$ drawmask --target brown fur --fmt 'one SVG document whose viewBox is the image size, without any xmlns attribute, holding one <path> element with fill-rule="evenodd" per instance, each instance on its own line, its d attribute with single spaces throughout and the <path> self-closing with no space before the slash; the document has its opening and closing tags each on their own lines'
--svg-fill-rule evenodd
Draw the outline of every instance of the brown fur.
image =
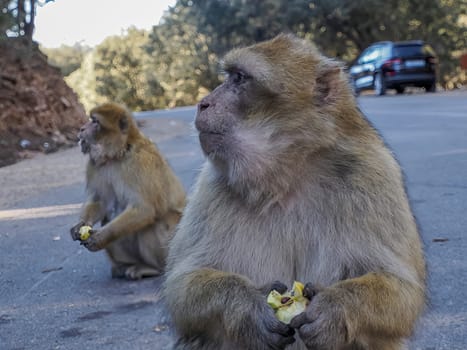
<svg viewBox="0 0 467 350">
<path fill-rule="evenodd" d="M 101 220 L 101 228 L 93 231 L 91 237 L 82 243 L 92 252 L 105 248 L 112 263 L 112 276 L 133 279 L 159 275 L 164 271 L 169 241 L 180 218 L 185 204 L 185 194 L 181 184 L 165 160 L 151 141 L 142 135 L 136 125 L 130 112 L 121 106 L 113 103 L 106 103 L 91 110 L 91 120 L 83 126 L 79 134 L 80 143 L 83 153 L 89 153 L 90 158 L 87 166 L 86 183 L 88 198 L 83 208 L 79 223 L 70 230 L 73 240 L 79 239 L 79 228 L 84 225 L 92 226 Z"/>
<path fill-rule="evenodd" d="M 170 247 L 166 298 L 179 335 L 176 349 L 282 349 L 294 340 L 289 327 L 276 320 L 267 304 L 263 286 L 277 280 L 290 285 L 296 280 L 322 286 L 304 313 L 293 319 L 291 325 L 296 331 L 295 342 L 289 349 L 353 349 L 392 350 L 401 349 L 405 338 L 409 336 L 424 306 L 425 266 L 419 234 L 407 199 L 399 166 L 377 133 L 359 111 L 340 66 L 335 62 L 322 56 L 313 45 L 292 36 L 282 35 L 270 41 L 230 52 L 225 58 L 224 67 L 228 74 L 226 81 L 200 102 L 196 119 L 201 145 L 208 158 Z"/>
</svg>

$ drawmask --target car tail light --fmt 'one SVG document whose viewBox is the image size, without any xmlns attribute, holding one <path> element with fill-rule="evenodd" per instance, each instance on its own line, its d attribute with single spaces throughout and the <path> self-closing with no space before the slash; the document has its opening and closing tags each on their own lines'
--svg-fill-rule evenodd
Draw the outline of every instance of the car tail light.
<svg viewBox="0 0 467 350">
<path fill-rule="evenodd" d="M 393 58 L 395 59 L 391 59 L 384 62 L 382 66 L 385 68 L 389 69 L 393 69 L 395 65 L 400 65 L 402 62 L 403 61 L 399 58 Z"/>
</svg>

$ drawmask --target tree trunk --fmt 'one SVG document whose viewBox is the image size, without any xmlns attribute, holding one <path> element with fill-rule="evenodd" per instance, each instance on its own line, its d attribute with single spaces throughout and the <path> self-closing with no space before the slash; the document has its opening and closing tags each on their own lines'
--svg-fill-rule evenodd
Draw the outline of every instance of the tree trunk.
<svg viewBox="0 0 467 350">
<path fill-rule="evenodd" d="M 23 29 L 24 31 L 25 15 L 25 11 L 24 0 L 17 0 L 17 17 L 16 17 L 18 36 L 22 36 L 24 34 Z"/>
<path fill-rule="evenodd" d="M 32 43 L 32 38 L 35 26 L 34 24 L 35 20 L 36 0 L 29 0 L 30 5 L 29 20 L 30 21 L 25 20 L 24 29 L 24 35 L 30 43 L 31 41 Z"/>
</svg>

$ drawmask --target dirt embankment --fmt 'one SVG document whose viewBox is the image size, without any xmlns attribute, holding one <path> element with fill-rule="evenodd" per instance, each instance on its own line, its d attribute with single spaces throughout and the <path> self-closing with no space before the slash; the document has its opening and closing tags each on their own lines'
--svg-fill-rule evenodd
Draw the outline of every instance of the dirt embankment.
<svg viewBox="0 0 467 350">
<path fill-rule="evenodd" d="M 62 77 L 59 70 L 48 65 L 46 56 L 39 51 L 36 44 L 29 44 L 21 39 L 11 38 L 0 42 L 0 167 L 14 163 L 20 159 L 27 158 L 36 152 L 48 153 L 75 144 L 77 131 L 86 119 L 85 110 L 79 102 L 76 94 L 67 86 Z"/>
</svg>

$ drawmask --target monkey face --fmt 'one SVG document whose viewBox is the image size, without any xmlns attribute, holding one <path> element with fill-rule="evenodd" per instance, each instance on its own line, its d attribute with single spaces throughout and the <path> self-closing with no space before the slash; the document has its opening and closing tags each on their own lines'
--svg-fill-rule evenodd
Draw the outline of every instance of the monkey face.
<svg viewBox="0 0 467 350">
<path fill-rule="evenodd" d="M 90 118 L 88 122 L 82 126 L 78 135 L 79 140 L 79 144 L 83 153 L 88 153 L 93 164 L 100 165 L 112 160 L 119 160 L 130 150 L 133 140 L 140 137 L 139 133 L 130 112 L 123 106 L 113 103 L 106 103 L 92 109 L 90 113 Z"/>
<path fill-rule="evenodd" d="M 95 144 L 97 140 L 97 136 L 101 128 L 101 126 L 97 116 L 91 114 L 89 121 L 82 126 L 78 134 L 79 144 L 81 148 L 82 153 L 86 154 L 90 152 L 91 146 Z"/>
<path fill-rule="evenodd" d="M 215 153 L 220 153 L 226 145 L 225 143 L 231 134 L 234 127 L 244 116 L 244 112 L 239 108 L 241 103 L 241 92 L 246 90 L 246 78 L 239 72 L 237 78 L 228 76 L 224 83 L 219 86 L 210 94 L 206 97 L 202 99 L 198 105 L 198 109 L 195 121 L 195 125 L 199 132 L 200 145 L 207 156 Z"/>
<path fill-rule="evenodd" d="M 195 121 L 195 125 L 199 133 L 199 139 L 203 152 L 211 159 L 220 159 L 231 158 L 241 151 L 244 135 L 243 130 L 248 129 L 251 131 L 259 113 L 258 111 L 266 99 L 267 94 L 264 88 L 260 87 L 252 76 L 243 70 L 236 68 L 232 68 L 227 73 L 226 80 L 210 94 L 201 100 L 199 104 Z M 261 98 L 258 97 L 259 93 L 263 95 Z"/>
<path fill-rule="evenodd" d="M 285 163 L 300 163 L 321 149 L 325 149 L 334 143 L 337 137 L 337 117 L 346 122 L 345 116 L 339 113 L 340 99 L 345 99 L 349 96 L 339 64 L 321 56 L 314 46 L 288 36 L 279 36 L 274 40 L 246 48 L 233 50 L 225 56 L 222 67 L 227 74 L 225 81 L 199 103 L 195 122 L 202 150 L 224 179 L 228 180 L 229 184 L 264 181 L 269 176 L 273 177 Z"/>
</svg>

